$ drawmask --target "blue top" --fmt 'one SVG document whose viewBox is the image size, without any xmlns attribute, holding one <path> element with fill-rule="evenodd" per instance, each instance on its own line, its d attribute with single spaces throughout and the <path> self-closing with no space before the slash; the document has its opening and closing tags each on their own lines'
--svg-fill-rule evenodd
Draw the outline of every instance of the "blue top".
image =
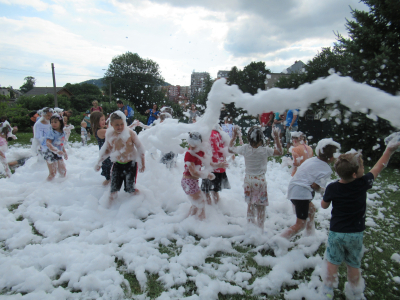
<svg viewBox="0 0 400 300">
<path fill-rule="evenodd" d="M 157 117 L 160 112 L 158 111 L 157 111 L 153 113 L 153 109 L 150 109 L 149 112 L 149 116 L 147 124 L 148 126 L 152 124 L 157 118 Z"/>
<path fill-rule="evenodd" d="M 65 137 L 65 133 L 63 132 L 61 132 L 61 133 L 52 129 L 47 133 L 46 139 L 48 139 L 52 140 L 52 145 L 58 149 L 58 150 L 62 151 L 64 146 Z"/>
<path fill-rule="evenodd" d="M 90 128 L 91 126 L 90 121 L 90 117 L 86 116 L 85 115 L 84 120 L 87 124 L 87 128 Z"/>
<path fill-rule="evenodd" d="M 297 112 L 294 114 L 298 115 L 299 109 L 295 109 L 297 110 L 290 110 L 287 112 L 286 119 L 286 124 L 285 126 L 289 127 L 291 124 L 293 117 L 293 112 Z M 298 116 L 292 126 L 298 126 Z"/>
</svg>

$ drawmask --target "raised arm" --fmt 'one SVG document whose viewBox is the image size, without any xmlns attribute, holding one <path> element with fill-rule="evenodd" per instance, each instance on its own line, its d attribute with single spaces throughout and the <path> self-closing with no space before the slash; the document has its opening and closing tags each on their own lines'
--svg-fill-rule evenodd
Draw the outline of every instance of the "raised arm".
<svg viewBox="0 0 400 300">
<path fill-rule="evenodd" d="M 398 142 L 394 144 L 387 147 L 385 151 L 381 157 L 375 165 L 370 171 L 374 176 L 375 180 L 377 177 L 384 168 L 386 168 L 392 154 L 399 148 L 400 144 L 400 142 Z"/>
<path fill-rule="evenodd" d="M 139 170 L 140 172 L 144 172 L 145 170 L 145 150 L 138 137 L 136 133 L 131 130 L 130 129 L 130 133 L 134 144 L 138 152 L 141 162 L 141 166 Z"/>
<path fill-rule="evenodd" d="M 232 133 L 232 137 L 229 144 L 228 151 L 230 153 L 235 153 L 230 149 L 232 149 L 236 148 L 234 146 L 237 136 L 237 132 L 238 128 L 234 128 Z"/>
</svg>

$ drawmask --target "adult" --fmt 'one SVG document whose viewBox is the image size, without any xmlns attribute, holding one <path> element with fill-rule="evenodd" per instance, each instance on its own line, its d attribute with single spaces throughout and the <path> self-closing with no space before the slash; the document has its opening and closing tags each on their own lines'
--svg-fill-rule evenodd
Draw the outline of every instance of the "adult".
<svg viewBox="0 0 400 300">
<path fill-rule="evenodd" d="M 160 111 L 159 113 L 157 104 L 154 104 L 152 109 L 149 109 L 144 112 L 147 114 L 149 114 L 147 125 L 148 126 L 150 126 L 153 122 L 159 118 Z"/>
<path fill-rule="evenodd" d="M 101 112 L 102 114 L 103 110 L 101 106 L 98 106 L 98 102 L 99 101 L 95 100 L 92 103 L 93 107 L 90 109 L 90 113 L 97 112 L 95 111 L 100 112 Z"/>
<path fill-rule="evenodd" d="M 118 110 L 122 111 L 125 115 L 126 117 L 126 121 L 128 126 L 132 124 L 133 120 L 134 113 L 132 108 L 128 105 L 124 105 L 122 101 L 120 100 L 118 100 L 117 103 Z"/>
<path fill-rule="evenodd" d="M 284 127 L 285 117 L 284 119 L 284 114 L 279 113 L 281 112 L 276 112 L 274 117 L 273 126 L 274 127 L 278 128 L 280 130 L 279 137 L 280 140 L 282 145 L 283 145 L 283 135 L 285 130 Z"/>
<path fill-rule="evenodd" d="M 297 109 L 293 110 L 288 110 L 286 114 L 285 129 L 286 127 L 286 137 L 287 149 L 289 153 L 289 148 L 290 148 L 292 144 L 291 141 L 291 132 L 295 132 L 298 131 L 298 114 L 299 110 Z"/>
<path fill-rule="evenodd" d="M 306 160 L 312 157 L 313 157 L 313 151 L 311 147 L 306 144 L 306 140 L 305 135 L 301 132 L 292 132 L 291 135 L 293 146 L 291 150 L 292 151 L 293 163 L 293 170 L 291 176 L 294 176 L 296 172 L 298 167 Z"/>
<path fill-rule="evenodd" d="M 267 141 L 268 144 L 272 131 L 272 126 L 274 118 L 274 114 L 273 111 L 269 111 L 271 112 L 263 113 L 260 115 L 258 115 L 259 122 L 263 130 L 264 137 Z"/>
<path fill-rule="evenodd" d="M 197 116 L 200 116 L 200 112 L 196 109 L 196 106 L 193 102 L 191 105 L 191 109 L 187 112 L 189 112 L 189 119 L 188 123 L 191 124 L 191 123 L 195 123 Z"/>
</svg>

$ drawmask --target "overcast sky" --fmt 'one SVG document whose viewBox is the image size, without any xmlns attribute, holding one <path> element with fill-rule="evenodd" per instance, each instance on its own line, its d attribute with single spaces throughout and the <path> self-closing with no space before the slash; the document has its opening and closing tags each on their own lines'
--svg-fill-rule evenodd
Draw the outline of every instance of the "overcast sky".
<svg viewBox="0 0 400 300">
<path fill-rule="evenodd" d="M 102 77 L 113 57 L 129 51 L 153 60 L 159 64 L 162 75 L 167 82 L 174 85 L 190 85 L 190 75 L 193 70 L 209 72 L 214 79 L 219 70 L 229 70 L 234 66 L 242 68 L 252 61 L 265 61 L 267 67 L 274 72 L 280 72 L 299 59 L 306 63 L 323 47 L 332 46 L 337 31 L 346 36 L 345 18 L 351 18 L 350 7 L 363 10 L 367 9 L 365 5 L 354 0 L 201 0 L 7 0 L 0 0 L 0 85 L 18 88 L 22 85 L 26 76 L 34 76 L 37 80 L 36 86 L 52 86 L 51 63 L 55 64 L 57 86 Z"/>
</svg>

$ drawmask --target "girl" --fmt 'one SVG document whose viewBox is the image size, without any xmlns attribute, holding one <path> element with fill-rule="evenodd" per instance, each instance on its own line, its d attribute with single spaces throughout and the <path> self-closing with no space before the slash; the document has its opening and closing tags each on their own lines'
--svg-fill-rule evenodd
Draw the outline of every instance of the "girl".
<svg viewBox="0 0 400 300">
<path fill-rule="evenodd" d="M 102 148 L 105 142 L 105 137 L 107 128 L 106 123 L 105 117 L 102 112 L 93 112 L 90 117 L 90 121 L 93 126 L 93 132 L 98 142 L 99 148 L 100 149 Z M 111 168 L 112 164 L 112 163 L 109 157 L 102 162 L 101 170 L 102 169 L 101 175 L 104 176 L 106 180 L 103 183 L 103 185 L 108 185 L 110 181 Z"/>
<path fill-rule="evenodd" d="M 47 151 L 46 138 L 47 135 L 51 129 L 50 120 L 53 114 L 53 109 L 51 108 L 46 107 L 39 111 L 38 112 L 40 116 L 41 114 L 41 118 L 35 123 L 34 128 L 34 137 L 32 145 L 32 148 L 35 153 L 37 152 L 43 156 L 46 151 Z"/>
<path fill-rule="evenodd" d="M 64 147 L 65 139 L 65 135 L 63 131 L 64 124 L 63 119 L 60 115 L 54 114 L 50 119 L 51 129 L 48 133 L 46 137 L 46 142 L 47 150 L 44 154 L 44 157 L 47 162 L 49 173 L 47 180 L 50 181 L 56 176 L 57 169 L 61 177 L 66 177 L 66 168 L 63 160 L 63 156 L 67 161 L 68 157 Z"/>
<path fill-rule="evenodd" d="M 282 146 L 279 139 L 279 130 L 273 129 L 273 135 L 274 141 L 277 147 L 276 149 L 265 147 L 264 135 L 262 129 L 257 126 L 252 126 L 248 132 L 248 139 L 249 143 L 242 146 L 235 147 L 234 145 L 238 132 L 237 128 L 234 132 L 229 147 L 229 152 L 244 155 L 246 168 L 245 171 L 244 186 L 245 200 L 248 204 L 247 217 L 248 222 L 258 225 L 263 232 L 264 227 L 266 206 L 268 206 L 267 184 L 265 176 L 267 169 L 268 156 L 273 156 L 282 155 Z"/>
<path fill-rule="evenodd" d="M 0 160 L 4 168 L 5 173 L 7 177 L 11 177 L 11 172 L 8 166 L 8 165 L 5 154 L 8 149 L 8 141 L 13 139 L 14 137 L 12 134 L 12 129 L 8 121 L 4 121 L 6 122 L 0 123 Z"/>
<path fill-rule="evenodd" d="M 69 144 L 68 143 L 69 137 L 71 133 L 71 130 L 75 129 L 73 128 L 75 127 L 71 124 L 68 124 L 69 120 L 69 116 L 68 115 L 64 115 L 63 118 L 64 126 L 63 130 L 65 134 L 65 145 L 68 149 L 69 148 Z"/>
<path fill-rule="evenodd" d="M 201 134 L 197 132 L 189 133 L 189 137 L 187 141 L 189 145 L 189 148 L 185 155 L 184 160 L 185 164 L 185 168 L 181 182 L 181 185 L 184 191 L 189 197 L 191 201 L 192 205 L 189 211 L 189 215 L 197 216 L 202 221 L 205 217 L 205 197 L 204 193 L 200 190 L 199 185 L 199 177 L 207 178 L 211 180 L 215 179 L 215 176 L 211 173 L 204 172 L 200 171 L 202 164 L 202 159 L 204 156 L 204 152 L 199 150 L 202 142 Z"/>
</svg>

